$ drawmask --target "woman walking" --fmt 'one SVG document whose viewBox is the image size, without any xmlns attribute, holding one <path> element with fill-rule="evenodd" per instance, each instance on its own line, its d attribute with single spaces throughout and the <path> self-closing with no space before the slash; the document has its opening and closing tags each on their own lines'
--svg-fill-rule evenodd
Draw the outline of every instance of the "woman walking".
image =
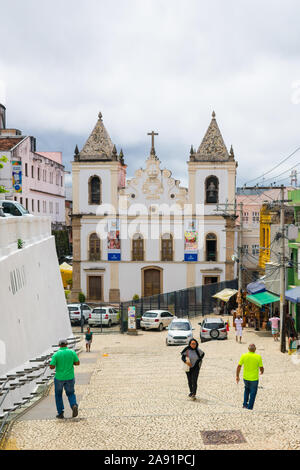
<svg viewBox="0 0 300 470">
<path fill-rule="evenodd" d="M 86 352 L 90 352 L 91 344 L 92 344 L 93 334 L 90 329 L 90 327 L 88 327 L 87 330 L 85 337 L 86 343 Z"/>
<path fill-rule="evenodd" d="M 190 391 L 189 397 L 196 400 L 197 384 L 198 378 L 200 370 L 205 353 L 199 348 L 198 343 L 195 339 L 191 339 L 188 346 L 181 352 L 181 356 L 182 360 L 186 365 L 188 369 L 186 372 L 189 387 Z"/>
</svg>

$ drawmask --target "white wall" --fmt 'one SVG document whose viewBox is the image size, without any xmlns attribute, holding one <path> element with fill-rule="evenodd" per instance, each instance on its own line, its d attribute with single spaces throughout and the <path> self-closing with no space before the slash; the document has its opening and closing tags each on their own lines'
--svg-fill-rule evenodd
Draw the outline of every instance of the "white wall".
<svg viewBox="0 0 300 470">
<path fill-rule="evenodd" d="M 79 213 L 96 213 L 96 211 L 99 206 L 97 205 L 88 205 L 89 197 L 88 192 L 89 184 L 88 184 L 90 176 L 98 176 L 101 178 L 102 186 L 101 188 L 102 200 L 103 203 L 111 203 L 111 179 L 110 170 L 104 168 L 102 169 L 97 166 L 96 168 L 81 168 L 79 174 L 79 188 L 73 188 L 79 191 Z"/>
<path fill-rule="evenodd" d="M 200 168 L 196 170 L 195 179 L 195 198 L 196 204 L 205 204 L 205 181 L 207 177 L 212 176 L 216 176 L 219 181 L 219 204 L 225 204 L 228 197 L 228 172 L 227 168 L 221 169 L 214 168 L 208 169 L 204 169 Z M 208 204 L 210 205 L 205 205 L 204 210 L 205 215 L 215 215 L 216 205 L 212 204 Z M 227 201 L 232 203 L 233 201 Z"/>
<path fill-rule="evenodd" d="M 54 239 L 44 227 L 44 233 L 41 229 L 43 220 L 38 223 L 37 218 L 19 217 L 17 218 L 0 220 L 0 296 L 1 300 L 0 323 L 0 345 L 5 345 L 6 353 L 5 362 L 0 356 L 0 376 L 4 375 L 10 371 L 23 369 L 24 365 L 28 360 L 36 357 L 52 349 L 52 345 L 57 344 L 59 339 L 72 336 L 72 334 L 56 252 Z M 27 232 L 27 241 L 23 249 L 17 249 L 17 238 L 26 239 Z M 17 389 L 16 394 L 23 393 L 23 389 Z M 27 386 L 32 390 L 34 382 Z M 12 280 L 17 278 L 17 284 Z M 28 228 L 32 229 L 29 234 Z M 6 400 L 4 405 L 8 404 Z"/>
</svg>

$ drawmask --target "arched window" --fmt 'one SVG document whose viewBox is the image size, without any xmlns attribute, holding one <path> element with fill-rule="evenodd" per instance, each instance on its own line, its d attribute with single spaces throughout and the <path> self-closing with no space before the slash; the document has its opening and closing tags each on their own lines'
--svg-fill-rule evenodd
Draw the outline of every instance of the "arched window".
<svg viewBox="0 0 300 470">
<path fill-rule="evenodd" d="M 98 261 L 101 259 L 100 244 L 100 240 L 97 234 L 95 233 L 94 233 L 90 235 L 89 240 L 89 260 L 92 261 Z"/>
<path fill-rule="evenodd" d="M 162 243 L 161 260 L 164 261 L 173 261 L 173 238 L 171 234 L 164 234 L 162 237 Z"/>
<path fill-rule="evenodd" d="M 217 261 L 217 238 L 215 234 L 211 233 L 208 233 L 206 237 L 206 261 Z"/>
<path fill-rule="evenodd" d="M 206 179 L 205 185 L 206 197 L 206 203 L 209 204 L 214 204 L 218 203 L 219 183 L 219 182 L 218 178 L 214 176 L 211 176 Z"/>
<path fill-rule="evenodd" d="M 101 204 L 101 181 L 99 177 L 97 176 L 92 176 L 89 180 L 89 204 L 94 205 L 92 204 L 97 204 L 97 205 Z"/>
<path fill-rule="evenodd" d="M 132 261 L 144 261 L 144 240 L 142 235 L 140 234 L 135 234 L 132 241 Z"/>
</svg>

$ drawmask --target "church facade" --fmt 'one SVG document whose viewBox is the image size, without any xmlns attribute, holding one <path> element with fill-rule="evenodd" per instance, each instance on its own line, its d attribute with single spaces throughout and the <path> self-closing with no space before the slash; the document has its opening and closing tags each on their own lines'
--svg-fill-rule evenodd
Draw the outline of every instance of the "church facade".
<svg viewBox="0 0 300 470">
<path fill-rule="evenodd" d="M 218 208 L 235 200 L 236 174 L 237 163 L 232 149 L 228 152 L 217 123 L 214 112 L 206 133 L 197 151 L 191 148 L 188 163 L 188 188 L 182 187 L 179 180 L 174 179 L 170 170 L 163 168 L 155 150 L 154 139 L 157 133 L 151 132 L 152 142 L 150 153 L 146 159 L 144 168 L 137 169 L 131 179 L 126 178 L 127 167 L 122 150 L 118 153 L 104 125 L 101 113 L 96 124 L 81 152 L 76 146 L 72 167 L 73 189 L 73 282 L 71 300 L 78 301 L 78 293 L 83 292 L 88 303 L 128 301 L 135 295 L 143 297 L 236 278 L 233 257 L 235 246 L 234 217 L 224 217 Z"/>
</svg>

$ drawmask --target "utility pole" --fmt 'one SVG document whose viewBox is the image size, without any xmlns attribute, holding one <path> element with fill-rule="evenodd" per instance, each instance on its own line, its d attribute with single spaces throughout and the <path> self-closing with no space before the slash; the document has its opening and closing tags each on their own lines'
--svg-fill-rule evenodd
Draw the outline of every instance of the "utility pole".
<svg viewBox="0 0 300 470">
<path fill-rule="evenodd" d="M 285 290 L 286 286 L 285 277 L 286 272 L 285 263 L 285 228 L 284 221 L 285 223 L 284 216 L 284 187 L 282 184 L 281 188 L 280 209 L 281 240 L 280 266 L 280 339 L 281 337 L 280 346 L 281 352 L 284 353 L 286 352 L 286 348 L 285 325 Z"/>
<path fill-rule="evenodd" d="M 243 277 L 242 273 L 243 261 L 243 251 L 242 244 L 243 222 L 243 203 L 240 203 L 240 228 L 238 234 L 238 258 L 239 262 L 238 271 L 238 293 L 237 297 L 238 307 L 238 314 L 242 316 L 243 316 L 242 307 L 242 297 Z"/>
<path fill-rule="evenodd" d="M 284 202 L 290 202 L 290 200 L 284 200 L 284 193 L 285 185 L 279 186 L 273 186 L 272 189 L 276 189 L 280 189 L 280 201 L 272 201 L 271 207 L 275 205 L 280 207 L 280 236 L 281 240 L 280 255 L 280 349 L 282 353 L 286 353 L 286 333 L 285 329 L 286 319 L 286 313 L 285 309 L 286 305 L 285 293 L 286 287 L 286 269 L 285 262 L 286 264 L 285 253 L 285 241 L 286 237 L 285 230 L 285 217 Z M 245 187 L 245 189 L 271 189 L 270 187 Z"/>
<path fill-rule="evenodd" d="M 238 228 L 236 227 L 232 229 L 225 229 L 225 231 L 232 231 L 238 233 L 238 245 L 237 249 L 238 253 L 238 292 L 237 297 L 238 309 L 238 313 L 243 317 L 242 306 L 242 298 L 243 276 L 243 253 L 242 244 L 243 240 L 242 236 L 244 231 L 250 231 L 244 228 L 243 223 L 243 203 L 239 203 L 240 220 L 240 224 Z M 237 210 L 236 199 L 233 205 L 228 203 L 224 204 L 218 204 L 216 211 L 219 212 L 221 211 L 224 218 L 230 218 L 237 219 Z M 225 209 L 221 210 L 221 206 L 225 206 Z"/>
</svg>

